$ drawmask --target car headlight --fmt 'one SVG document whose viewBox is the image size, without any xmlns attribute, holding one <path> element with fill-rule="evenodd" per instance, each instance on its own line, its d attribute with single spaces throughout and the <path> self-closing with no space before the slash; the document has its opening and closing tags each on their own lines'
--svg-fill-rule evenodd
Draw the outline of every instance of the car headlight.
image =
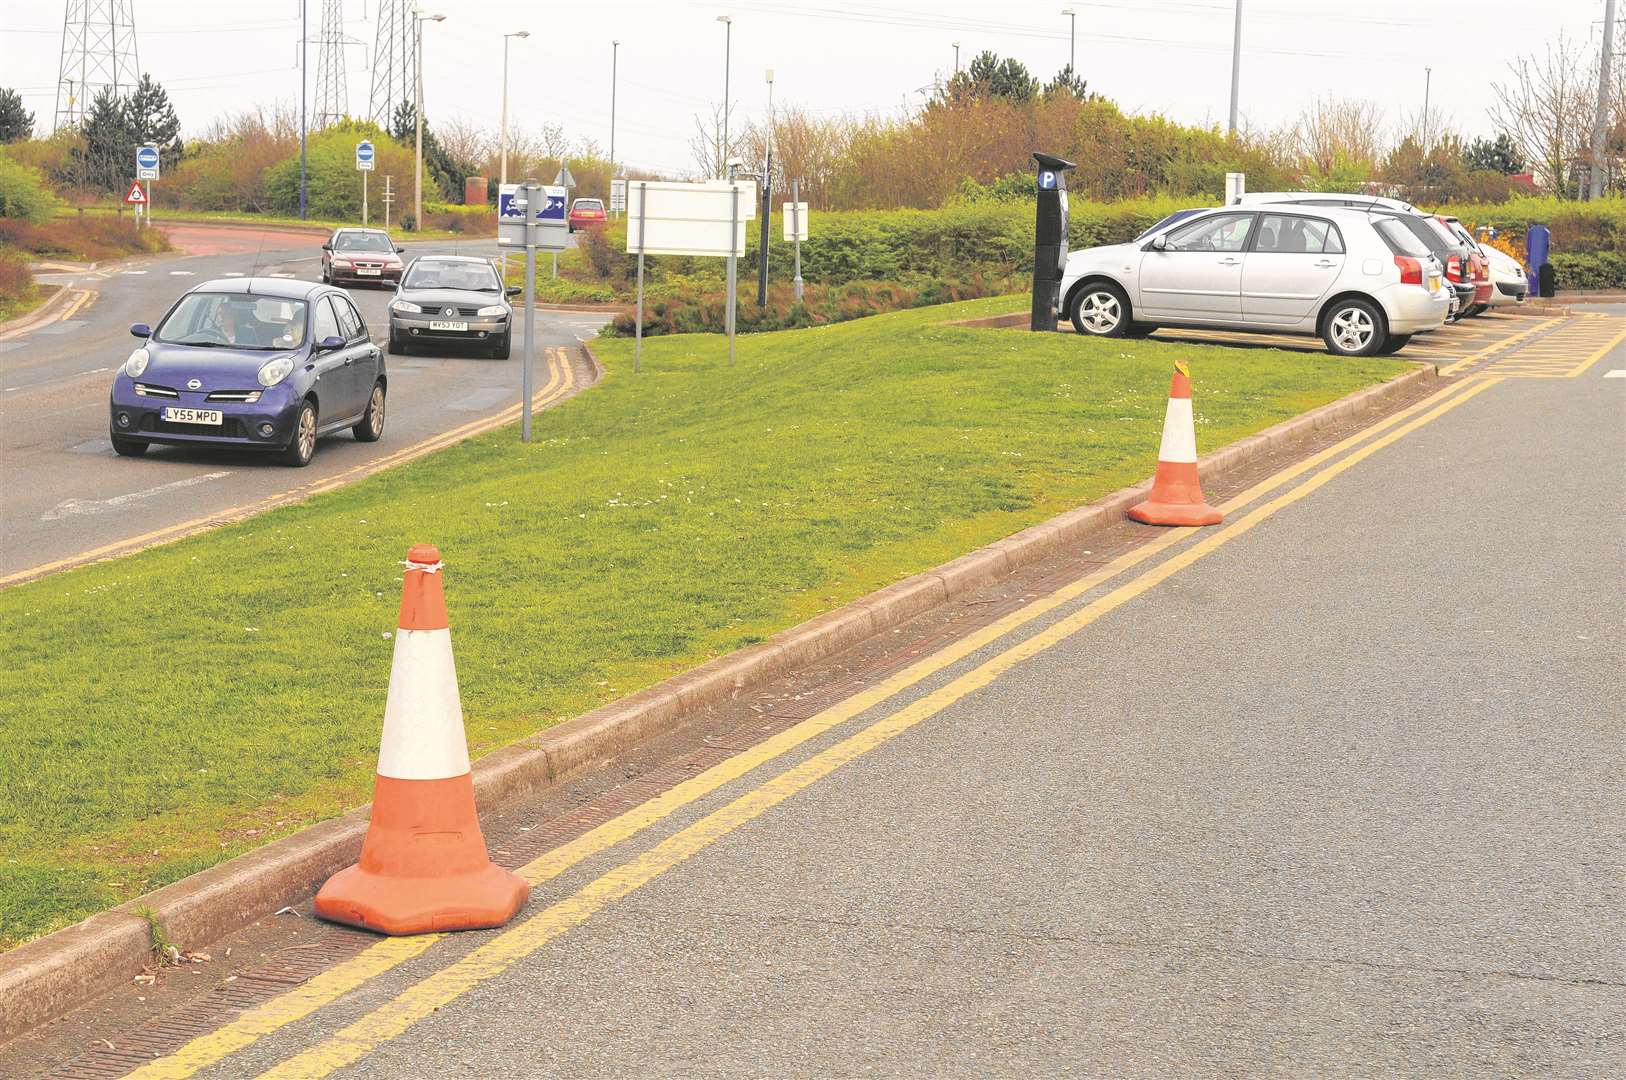
<svg viewBox="0 0 1626 1080">
<path fill-rule="evenodd" d="M 396 300 L 391 304 L 392 310 L 402 313 L 422 313 L 422 309 L 419 305 L 403 300 Z"/>
<path fill-rule="evenodd" d="M 280 382 L 290 374 L 294 366 L 294 360 L 290 357 L 282 357 L 268 362 L 258 370 L 258 380 L 262 386 L 270 387 Z"/>
<path fill-rule="evenodd" d="M 476 314 L 481 317 L 501 316 L 506 314 L 506 308 L 500 305 L 479 308 Z"/>
<path fill-rule="evenodd" d="M 141 375 L 149 364 L 150 356 L 148 349 L 141 347 L 134 350 L 127 359 L 124 365 L 124 370 L 126 374 L 133 378 Z"/>
</svg>

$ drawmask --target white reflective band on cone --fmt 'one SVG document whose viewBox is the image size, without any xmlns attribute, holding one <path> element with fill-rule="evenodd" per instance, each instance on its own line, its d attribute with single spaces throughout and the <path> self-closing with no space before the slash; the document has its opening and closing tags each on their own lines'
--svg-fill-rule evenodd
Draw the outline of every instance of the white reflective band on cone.
<svg viewBox="0 0 1626 1080">
<path fill-rule="evenodd" d="M 398 629 L 396 637 L 377 773 L 382 776 L 406 780 L 448 779 L 471 771 L 461 710 L 449 629 L 423 630 Z"/>
<path fill-rule="evenodd" d="M 1171 398 L 1168 401 L 1158 461 L 1185 463 L 1195 463 L 1197 459 L 1194 434 L 1194 424 L 1191 399 L 1187 398 Z"/>
</svg>

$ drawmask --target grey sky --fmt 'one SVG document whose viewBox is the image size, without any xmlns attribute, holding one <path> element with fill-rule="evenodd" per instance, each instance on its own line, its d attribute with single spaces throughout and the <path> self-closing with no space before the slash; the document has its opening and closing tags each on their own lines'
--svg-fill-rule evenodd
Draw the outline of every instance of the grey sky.
<svg viewBox="0 0 1626 1080">
<path fill-rule="evenodd" d="M 739 0 L 735 2 L 604 0 L 593 4 L 500 0 L 466 4 L 424 1 L 425 10 L 449 16 L 425 31 L 426 114 L 459 115 L 495 129 L 499 116 L 501 32 L 526 28 L 533 37 L 512 44 L 510 123 L 523 128 L 545 118 L 608 144 L 611 38 L 622 40 L 616 156 L 636 164 L 672 170 L 686 169 L 693 114 L 722 98 L 724 29 L 715 16 L 733 16 L 733 97 L 737 117 L 766 114 L 765 68 L 774 69 L 776 103 L 795 102 L 820 112 L 895 114 L 953 66 L 952 41 L 961 42 L 962 63 L 984 48 L 1015 56 L 1046 79 L 1067 62 L 1069 5 L 1077 11 L 1078 68 L 1092 86 L 1133 111 L 1159 111 L 1184 122 L 1224 122 L 1228 101 L 1232 0 L 1008 0 L 999 4 L 916 0 Z M 1425 65 L 1433 65 L 1433 104 L 1470 133 L 1485 133 L 1489 86 L 1518 52 L 1541 48 L 1561 30 L 1580 38 L 1599 35 L 1604 0 L 1479 0 L 1465 7 L 1404 0 L 1245 0 L 1241 107 L 1246 122 L 1266 128 L 1284 123 L 1317 95 L 1367 97 L 1382 105 L 1392 125 L 1422 104 Z M 169 86 L 187 131 L 202 129 L 214 114 L 298 96 L 298 0 L 133 0 L 142 67 Z M 44 127 L 53 112 L 64 0 L 0 0 L 0 84 L 18 87 Z M 349 50 L 348 80 L 352 110 L 365 110 L 378 0 L 345 0 L 347 31 L 368 46 Z M 314 34 L 323 0 L 310 0 Z"/>
</svg>

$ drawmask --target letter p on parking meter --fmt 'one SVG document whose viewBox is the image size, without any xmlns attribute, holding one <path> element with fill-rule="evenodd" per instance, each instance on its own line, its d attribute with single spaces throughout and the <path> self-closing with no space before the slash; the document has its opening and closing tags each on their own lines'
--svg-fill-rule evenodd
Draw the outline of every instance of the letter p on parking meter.
<svg viewBox="0 0 1626 1080">
<path fill-rule="evenodd" d="M 1065 172 L 1074 168 L 1074 163 L 1047 154 L 1035 152 L 1034 157 L 1039 167 L 1037 177 L 1035 256 L 1030 329 L 1052 331 L 1056 329 L 1060 298 L 1059 291 L 1067 256 L 1068 206 Z"/>
</svg>

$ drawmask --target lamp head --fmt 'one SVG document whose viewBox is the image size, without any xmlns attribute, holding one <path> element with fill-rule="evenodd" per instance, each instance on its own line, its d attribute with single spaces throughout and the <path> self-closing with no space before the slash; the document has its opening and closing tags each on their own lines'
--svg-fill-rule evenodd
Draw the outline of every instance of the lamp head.
<svg viewBox="0 0 1626 1080">
<path fill-rule="evenodd" d="M 716 21 L 727 24 L 731 24 L 732 20 L 730 15 L 720 15 L 716 17 Z"/>
</svg>

